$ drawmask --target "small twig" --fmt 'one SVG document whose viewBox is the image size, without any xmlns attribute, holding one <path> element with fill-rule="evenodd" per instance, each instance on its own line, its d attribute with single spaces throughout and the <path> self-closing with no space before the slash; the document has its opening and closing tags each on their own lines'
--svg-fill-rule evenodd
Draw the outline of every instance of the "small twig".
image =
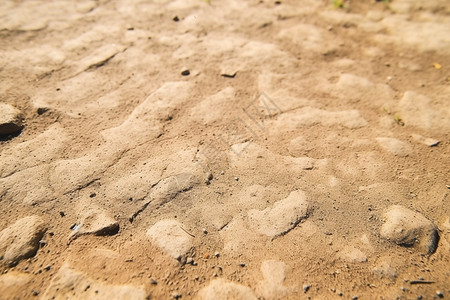
<svg viewBox="0 0 450 300">
<path fill-rule="evenodd" d="M 410 283 L 411 285 L 416 284 L 432 284 L 436 282 L 432 281 L 418 280 L 417 280 L 414 280 L 410 281 Z"/>
<path fill-rule="evenodd" d="M 196 238 L 194 237 L 196 236 L 190 233 L 180 226 L 179 226 L 182 230 L 192 237 Z"/>
</svg>

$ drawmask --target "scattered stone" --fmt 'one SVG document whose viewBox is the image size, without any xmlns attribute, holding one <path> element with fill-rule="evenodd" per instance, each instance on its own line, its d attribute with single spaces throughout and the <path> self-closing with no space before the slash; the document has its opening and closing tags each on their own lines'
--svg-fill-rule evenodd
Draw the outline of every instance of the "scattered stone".
<svg viewBox="0 0 450 300">
<path fill-rule="evenodd" d="M 193 237 L 191 236 L 182 229 L 182 224 L 175 220 L 166 219 L 158 222 L 150 228 L 147 232 L 147 236 L 149 236 L 152 241 L 168 255 L 180 261 L 183 256 L 193 247 Z"/>
<path fill-rule="evenodd" d="M 242 267 L 245 267 L 247 265 L 244 263 L 240 263 L 241 268 Z"/>
<path fill-rule="evenodd" d="M 176 15 L 173 19 L 173 21 L 178 22 L 179 21 L 179 17 L 177 16 Z"/>
<path fill-rule="evenodd" d="M 102 299 L 106 300 L 111 299 L 140 299 L 145 300 L 147 295 L 144 288 L 142 286 L 120 285 L 105 284 L 87 277 L 84 273 L 72 269 L 65 263 L 60 269 L 53 279 L 41 299 Z M 86 289 L 87 285 L 91 288 Z"/>
<path fill-rule="evenodd" d="M 350 299 L 354 300 L 358 300 L 359 297 L 358 296 L 354 296 Z"/>
<path fill-rule="evenodd" d="M 219 257 L 220 255 L 220 253 L 219 252 L 215 252 L 214 256 L 215 254 L 215 257 Z"/>
<path fill-rule="evenodd" d="M 207 300 L 212 299 L 216 299 L 223 300 L 227 299 L 242 300 L 256 300 L 257 298 L 249 287 L 238 284 L 222 279 L 215 279 L 209 283 L 209 285 L 200 290 L 198 294 L 199 299 Z"/>
<path fill-rule="evenodd" d="M 386 221 L 382 226 L 380 232 L 382 237 L 402 246 L 414 246 L 420 251 L 425 254 L 431 254 L 435 252 L 437 245 L 438 237 L 438 233 L 435 225 L 421 214 L 398 205 L 394 205 L 389 208 L 385 214 Z"/>
<path fill-rule="evenodd" d="M 48 109 L 50 108 L 43 107 L 39 107 L 37 110 L 38 115 L 41 115 L 50 110 Z"/>
<path fill-rule="evenodd" d="M 9 265 L 13 265 L 19 262 L 20 260 L 34 256 L 39 248 L 39 242 L 42 238 L 47 228 L 42 218 L 35 216 L 29 216 L 18 220 L 15 223 L 4 229 L 0 233 L 0 257 L 3 257 L 3 261 Z"/>
<path fill-rule="evenodd" d="M 436 293 L 439 298 L 443 298 L 444 296 L 442 292 L 441 291 L 437 291 Z"/>
<path fill-rule="evenodd" d="M 4 103 L 0 103 L 0 135 L 7 135 L 16 133 L 22 130 L 23 126 L 22 122 L 23 120 L 23 116 L 21 112 L 16 108 L 9 104 Z"/>
<path fill-rule="evenodd" d="M 81 216 L 77 223 L 72 228 L 73 231 L 69 237 L 69 244 L 74 240 L 80 236 L 84 235 L 91 234 L 98 236 L 114 235 L 118 232 L 120 228 L 118 222 L 111 217 L 107 215 L 104 211 L 100 209 L 95 207 L 91 207 L 81 213 Z"/>
<path fill-rule="evenodd" d="M 171 296 L 175 299 L 178 299 L 182 297 L 182 295 L 178 293 L 175 293 Z"/>
<path fill-rule="evenodd" d="M 248 214 L 251 227 L 261 234 L 274 238 L 285 234 L 297 226 L 300 221 L 307 218 L 309 205 L 306 199 L 305 192 L 297 190 L 290 193 L 288 197 L 275 203 L 272 207 L 269 207 L 262 211 L 254 209 L 249 211 Z"/>
<path fill-rule="evenodd" d="M 184 76 L 189 76 L 190 75 L 190 71 L 188 69 L 184 68 L 183 70 L 182 68 L 181 75 Z"/>
<path fill-rule="evenodd" d="M 429 147 L 431 147 L 438 146 L 438 145 L 440 142 L 441 141 L 430 138 L 427 138 L 422 136 L 418 134 L 412 134 L 412 137 L 416 142 L 421 143 Z"/>
<path fill-rule="evenodd" d="M 303 285 L 303 289 L 304 293 L 308 292 L 308 291 L 311 287 L 313 285 L 305 284 L 307 285 Z"/>
</svg>

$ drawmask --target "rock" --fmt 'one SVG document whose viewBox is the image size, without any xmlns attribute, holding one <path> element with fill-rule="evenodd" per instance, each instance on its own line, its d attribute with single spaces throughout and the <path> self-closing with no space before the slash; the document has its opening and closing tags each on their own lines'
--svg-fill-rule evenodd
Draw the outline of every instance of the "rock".
<svg viewBox="0 0 450 300">
<path fill-rule="evenodd" d="M 5 263 L 13 265 L 23 259 L 31 257 L 35 255 L 39 247 L 39 242 L 42 238 L 47 228 L 43 220 L 37 216 L 30 216 L 20 219 L 0 232 L 0 255 Z"/>
<path fill-rule="evenodd" d="M 222 279 L 216 279 L 211 281 L 209 285 L 201 289 L 198 294 L 199 299 L 210 300 L 208 299 L 223 300 L 233 299 L 236 300 L 255 300 L 257 299 L 250 288 L 242 285 L 238 284 Z"/>
<path fill-rule="evenodd" d="M 22 120 L 23 122 L 23 116 L 21 112 L 16 108 L 9 104 L 4 103 L 0 103 L 0 135 L 4 135 L 13 134 L 19 132 L 23 127 Z"/>
<path fill-rule="evenodd" d="M 440 142 L 441 141 L 430 138 L 424 137 L 420 135 L 416 134 L 412 134 L 412 137 L 416 142 L 421 143 L 429 147 L 433 147 L 438 145 Z"/>
<path fill-rule="evenodd" d="M 396 156 L 405 157 L 409 155 L 411 151 L 410 147 L 405 143 L 395 138 L 380 137 L 375 139 L 377 140 L 377 141 L 382 148 L 386 151 Z"/>
<path fill-rule="evenodd" d="M 178 260 L 180 260 L 193 246 L 193 237 L 191 236 L 182 229 L 183 225 L 177 221 L 169 219 L 165 219 L 158 222 L 150 228 L 147 232 L 147 236 L 149 236 L 152 241 L 168 255 Z"/>
<path fill-rule="evenodd" d="M 190 74 L 190 73 L 189 69 L 185 68 L 184 67 L 181 71 L 181 75 L 184 76 L 189 76 Z"/>
<path fill-rule="evenodd" d="M 292 191 L 287 198 L 276 202 L 273 206 L 261 211 L 253 209 L 248 212 L 249 219 L 251 227 L 255 229 L 258 232 L 273 238 L 285 234 L 295 227 L 299 222 L 307 217 L 308 213 L 308 208 L 309 206 L 304 191 Z"/>
<path fill-rule="evenodd" d="M 365 253 L 364 253 L 360 250 L 352 246 L 346 246 L 345 248 L 338 253 L 338 257 L 345 261 L 352 263 L 356 263 L 367 262 L 367 257 Z"/>
<path fill-rule="evenodd" d="M 399 205 L 394 205 L 389 208 L 385 214 L 386 221 L 382 226 L 380 232 L 382 237 L 402 246 L 413 246 L 421 252 L 425 254 L 431 254 L 435 252 L 438 240 L 438 233 L 434 224 L 420 213 L 410 210 Z"/>
<path fill-rule="evenodd" d="M 224 77 L 230 78 L 234 78 L 236 76 L 237 72 L 241 70 L 245 65 L 244 63 L 238 60 L 231 59 L 231 60 L 226 61 L 222 62 L 220 68 L 221 68 L 220 75 Z"/>
<path fill-rule="evenodd" d="M 81 216 L 77 223 L 74 231 L 69 237 L 69 243 L 78 237 L 82 235 L 91 234 L 98 236 L 112 235 L 116 234 L 119 230 L 119 223 L 111 217 L 107 215 L 104 211 L 94 206 L 95 207 L 91 207 L 86 211 L 82 212 Z"/>
<path fill-rule="evenodd" d="M 146 299 L 147 294 L 142 286 L 120 285 L 105 284 L 94 280 L 90 278 L 83 273 L 70 268 L 68 264 L 64 264 L 60 269 L 51 282 L 41 299 L 103 299 L 107 300 L 112 299 Z"/>
<path fill-rule="evenodd" d="M 286 296 L 288 290 L 283 284 L 285 277 L 286 264 L 284 262 L 272 260 L 265 260 L 261 265 L 261 271 L 263 275 L 264 279 L 258 283 L 256 289 L 256 293 L 259 298 L 266 299 L 280 299 Z"/>
</svg>

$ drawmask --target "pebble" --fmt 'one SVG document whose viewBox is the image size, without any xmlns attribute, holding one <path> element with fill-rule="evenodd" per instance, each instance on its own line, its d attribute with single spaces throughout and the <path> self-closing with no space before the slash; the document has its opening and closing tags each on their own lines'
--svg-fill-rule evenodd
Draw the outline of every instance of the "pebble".
<svg viewBox="0 0 450 300">
<path fill-rule="evenodd" d="M 443 298 L 444 296 L 442 292 L 441 291 L 437 291 L 436 293 L 439 298 Z"/>
<path fill-rule="evenodd" d="M 189 76 L 190 75 L 190 71 L 188 69 L 184 68 L 183 70 L 182 68 L 181 75 L 184 76 Z"/>
<path fill-rule="evenodd" d="M 215 257 L 219 257 L 220 255 L 220 253 L 219 252 L 215 252 L 214 256 L 215 254 Z"/>
<path fill-rule="evenodd" d="M 22 123 L 23 119 L 23 115 L 21 111 L 9 104 L 4 103 L 0 103 L 0 135 L 7 135 L 16 133 L 23 129 L 23 125 Z"/>
<path fill-rule="evenodd" d="M 305 284 L 307 285 L 303 285 L 303 290 L 305 294 L 311 287 L 311 285 L 309 284 Z"/>
</svg>

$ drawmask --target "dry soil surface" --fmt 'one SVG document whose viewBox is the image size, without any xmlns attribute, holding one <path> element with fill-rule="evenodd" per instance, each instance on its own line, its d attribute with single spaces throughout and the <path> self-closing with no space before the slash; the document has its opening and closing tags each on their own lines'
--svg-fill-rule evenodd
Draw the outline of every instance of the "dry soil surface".
<svg viewBox="0 0 450 300">
<path fill-rule="evenodd" d="M 124 0 L 36 1 L 3 0 L 0 4 L 0 161 L 0 299 L 197 299 L 429 299 L 450 297 L 450 1 L 443 0 L 344 1 L 341 8 L 325 0 L 248 0 Z"/>
</svg>

